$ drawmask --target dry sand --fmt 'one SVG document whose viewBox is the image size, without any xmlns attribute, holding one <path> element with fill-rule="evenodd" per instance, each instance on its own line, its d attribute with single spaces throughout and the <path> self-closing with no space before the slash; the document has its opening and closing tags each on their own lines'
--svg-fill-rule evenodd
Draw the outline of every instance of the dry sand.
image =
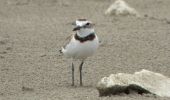
<svg viewBox="0 0 170 100">
<path fill-rule="evenodd" d="M 108 97 L 99 97 L 98 91 L 96 89 L 96 84 L 102 77 L 110 75 L 112 73 L 124 72 L 125 73 L 132 73 L 141 69 L 145 69 L 160 73 L 170 77 L 170 5 L 170 0 L 128 0 L 127 2 L 138 11 L 139 11 L 141 15 L 146 17 L 139 18 L 131 17 L 112 17 L 104 15 L 104 11 L 109 7 L 113 0 L 0 0 L 0 76 L 0 100 L 114 100 L 156 100 L 169 100 L 170 98 L 164 98 L 152 96 L 132 94 L 133 95 L 119 95 Z M 84 87 L 79 87 L 78 67 L 76 73 L 76 87 L 71 87 L 71 68 L 69 67 L 71 61 L 60 55 L 58 51 L 65 42 L 65 38 L 72 32 L 72 27 L 70 23 L 76 19 L 83 17 L 92 20 L 96 25 L 96 31 L 103 43 L 95 55 L 89 58 L 86 62 L 83 68 L 83 73 Z"/>
</svg>

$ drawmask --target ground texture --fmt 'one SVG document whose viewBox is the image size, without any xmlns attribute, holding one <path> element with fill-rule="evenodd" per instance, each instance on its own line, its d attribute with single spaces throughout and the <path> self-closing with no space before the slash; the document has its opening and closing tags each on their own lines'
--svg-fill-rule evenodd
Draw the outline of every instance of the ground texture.
<svg viewBox="0 0 170 100">
<path fill-rule="evenodd" d="M 123 17 L 108 16 L 104 15 L 104 11 L 109 7 L 113 0 L 0 0 L 0 76 L 0 100 L 114 100 L 145 100 L 169 100 L 169 98 L 164 98 L 147 95 L 140 95 L 136 94 L 128 95 L 123 94 L 109 97 L 100 97 L 96 87 L 97 82 L 103 77 L 115 73 L 121 72 L 126 73 L 132 73 L 141 69 L 145 69 L 160 73 L 170 77 L 170 5 L 170 0 L 128 0 L 127 2 L 141 14 L 142 18 L 130 17 L 131 16 Z M 95 55 L 86 60 L 83 70 L 83 78 L 84 86 L 80 88 L 79 83 L 78 67 L 76 68 L 76 87 L 71 87 L 71 69 L 69 66 L 72 61 L 59 54 L 59 50 L 62 45 L 65 44 L 65 38 L 72 33 L 72 29 L 71 22 L 78 18 L 88 18 L 96 24 L 96 32 L 102 42 L 102 44 Z M 76 63 L 77 67 L 78 63 Z"/>
</svg>

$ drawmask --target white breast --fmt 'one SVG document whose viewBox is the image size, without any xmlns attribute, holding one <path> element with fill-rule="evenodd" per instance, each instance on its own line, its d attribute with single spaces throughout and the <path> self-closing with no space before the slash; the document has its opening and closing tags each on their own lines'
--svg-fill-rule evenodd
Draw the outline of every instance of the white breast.
<svg viewBox="0 0 170 100">
<path fill-rule="evenodd" d="M 90 56 L 95 52 L 99 45 L 98 37 L 96 36 L 94 40 L 92 41 L 86 41 L 82 43 L 76 40 L 75 40 L 74 36 L 70 42 L 63 51 L 64 55 L 68 56 L 66 57 L 71 57 L 77 59 L 85 59 Z"/>
</svg>

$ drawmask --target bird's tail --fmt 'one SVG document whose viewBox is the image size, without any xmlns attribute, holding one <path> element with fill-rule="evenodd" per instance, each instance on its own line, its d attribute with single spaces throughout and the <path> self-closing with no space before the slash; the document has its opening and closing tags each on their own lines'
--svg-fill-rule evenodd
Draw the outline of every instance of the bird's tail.
<svg viewBox="0 0 170 100">
<path fill-rule="evenodd" d="M 64 48 L 63 47 L 59 50 L 60 54 L 63 54 Z"/>
</svg>

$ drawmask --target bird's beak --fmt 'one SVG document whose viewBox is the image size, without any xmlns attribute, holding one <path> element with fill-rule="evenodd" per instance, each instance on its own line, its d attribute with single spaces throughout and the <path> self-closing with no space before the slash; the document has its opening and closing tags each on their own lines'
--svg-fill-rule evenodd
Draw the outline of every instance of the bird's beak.
<svg viewBox="0 0 170 100">
<path fill-rule="evenodd" d="M 73 30 L 74 31 L 80 30 L 81 27 L 80 26 L 76 26 Z"/>
</svg>

